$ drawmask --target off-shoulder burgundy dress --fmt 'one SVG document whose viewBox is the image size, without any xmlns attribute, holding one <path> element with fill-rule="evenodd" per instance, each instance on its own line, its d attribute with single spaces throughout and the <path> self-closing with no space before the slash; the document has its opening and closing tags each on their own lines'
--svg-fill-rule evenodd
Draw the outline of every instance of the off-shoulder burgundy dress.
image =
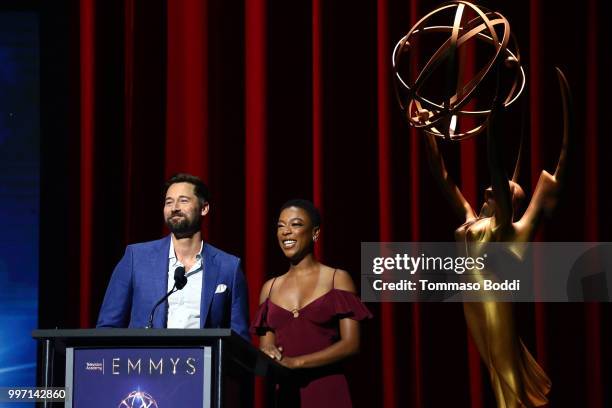
<svg viewBox="0 0 612 408">
<path fill-rule="evenodd" d="M 290 311 L 279 306 L 269 299 L 274 284 L 273 280 L 267 299 L 260 305 L 251 328 L 252 333 L 263 335 L 268 331 L 274 331 L 277 347 L 282 347 L 284 355 L 292 357 L 308 354 L 322 350 L 339 340 L 339 319 L 346 318 L 360 320 L 373 317 L 369 311 L 355 294 L 333 287 L 333 280 L 331 290 L 298 310 Z M 328 407 L 343 408 L 352 406 L 348 385 L 340 362 L 318 368 L 296 370 L 295 380 L 290 383 L 282 383 L 277 390 L 277 407 L 323 408 Z"/>
</svg>

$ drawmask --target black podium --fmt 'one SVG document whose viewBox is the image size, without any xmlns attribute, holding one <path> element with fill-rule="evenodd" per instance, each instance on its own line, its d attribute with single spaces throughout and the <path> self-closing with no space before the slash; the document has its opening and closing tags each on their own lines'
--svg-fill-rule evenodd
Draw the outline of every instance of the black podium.
<svg viewBox="0 0 612 408">
<path fill-rule="evenodd" d="M 234 332 L 229 329 L 76 329 L 74 330 L 35 330 L 31 335 L 41 343 L 42 355 L 38 386 L 43 387 L 67 387 L 67 395 L 65 403 L 40 403 L 44 408 L 51 407 L 83 408 L 74 405 L 71 386 L 75 378 L 75 354 L 93 350 L 102 350 L 106 352 L 117 350 L 143 349 L 158 350 L 189 348 L 201 350 L 203 374 L 203 407 L 219 408 L 224 407 L 251 407 L 253 403 L 253 375 L 266 376 L 272 384 L 290 375 L 289 370 L 281 366 Z M 106 370 L 119 370 L 119 362 L 106 362 Z M 94 363 L 87 363 L 87 369 L 98 369 L 104 373 L 104 365 L 98 366 Z M 136 366 L 135 362 L 130 362 L 131 368 L 135 370 Z M 155 370 L 160 368 L 153 363 Z M 138 361 L 138 370 L 142 369 Z"/>
</svg>

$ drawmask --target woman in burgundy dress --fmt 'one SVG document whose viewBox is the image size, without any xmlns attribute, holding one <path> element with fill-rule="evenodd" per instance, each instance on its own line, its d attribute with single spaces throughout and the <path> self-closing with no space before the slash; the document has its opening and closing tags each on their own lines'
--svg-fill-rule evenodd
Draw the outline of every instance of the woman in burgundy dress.
<svg viewBox="0 0 612 408">
<path fill-rule="evenodd" d="M 260 336 L 260 349 L 283 365 L 296 371 L 291 384 L 284 383 L 279 386 L 277 394 L 277 407 L 289 407 L 343 408 L 352 406 L 348 386 L 342 368 L 341 361 L 359 351 L 359 321 L 372 316 L 355 294 L 355 287 L 350 276 L 346 271 L 323 265 L 314 258 L 313 249 L 320 233 L 320 214 L 311 202 L 304 200 L 290 200 L 281 209 L 277 226 L 277 238 L 283 252 L 290 262 L 289 270 L 284 274 L 266 282 L 261 290 L 260 305 L 252 326 L 252 331 Z"/>
</svg>

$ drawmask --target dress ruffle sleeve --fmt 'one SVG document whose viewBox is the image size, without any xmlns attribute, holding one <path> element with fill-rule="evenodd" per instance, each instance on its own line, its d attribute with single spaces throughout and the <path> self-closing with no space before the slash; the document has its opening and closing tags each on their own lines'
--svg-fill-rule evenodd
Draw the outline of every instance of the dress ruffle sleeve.
<svg viewBox="0 0 612 408">
<path fill-rule="evenodd" d="M 263 336 L 267 332 L 273 330 L 269 326 L 267 322 L 268 308 L 268 300 L 266 299 L 259 307 L 257 311 L 254 319 L 251 325 L 250 330 L 251 333 L 259 336 Z"/>
<path fill-rule="evenodd" d="M 374 317 L 369 310 L 354 293 L 338 289 L 333 289 L 333 304 L 336 315 L 341 318 L 347 317 L 358 321 Z"/>
</svg>

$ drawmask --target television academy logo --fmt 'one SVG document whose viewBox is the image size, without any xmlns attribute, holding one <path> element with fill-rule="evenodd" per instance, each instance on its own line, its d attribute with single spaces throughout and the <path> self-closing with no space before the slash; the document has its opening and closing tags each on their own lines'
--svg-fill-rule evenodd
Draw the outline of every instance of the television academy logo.
<svg viewBox="0 0 612 408">
<path fill-rule="evenodd" d="M 88 371 L 98 371 L 103 374 L 104 374 L 104 368 L 105 368 L 104 364 L 104 360 L 103 358 L 102 362 L 86 362 L 85 370 Z"/>
</svg>

